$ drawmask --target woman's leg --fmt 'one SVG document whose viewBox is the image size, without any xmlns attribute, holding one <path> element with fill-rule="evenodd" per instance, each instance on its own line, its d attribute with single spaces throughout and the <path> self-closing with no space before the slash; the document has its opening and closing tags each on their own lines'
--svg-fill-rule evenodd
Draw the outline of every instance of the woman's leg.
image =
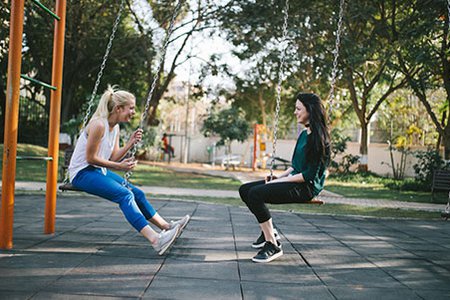
<svg viewBox="0 0 450 300">
<path fill-rule="evenodd" d="M 128 186 L 134 195 L 137 204 L 142 213 L 148 221 L 155 225 L 162 230 L 168 230 L 172 228 L 177 224 L 181 225 L 180 226 L 180 231 L 185 227 L 191 216 L 187 215 L 177 221 L 171 221 L 171 224 L 163 218 L 153 207 L 149 201 L 148 201 L 144 192 L 130 183 L 128 183 Z M 107 175 L 112 178 L 116 181 L 121 184 L 124 180 L 123 178 L 115 173 L 108 170 Z"/>
<path fill-rule="evenodd" d="M 87 168 L 79 172 L 74 179 L 72 183 L 74 186 L 88 193 L 102 197 L 119 204 L 119 206 L 129 223 L 150 242 L 159 255 L 164 254 L 174 242 L 179 232 L 179 225 L 170 230 L 162 232 L 158 234 L 149 226 L 147 221 L 136 203 L 134 193 L 110 176 L 103 175 L 100 169 L 92 167 L 87 167 Z"/>
<path fill-rule="evenodd" d="M 256 185 L 250 188 L 248 192 L 247 200 L 246 202 L 249 208 L 256 217 L 259 223 L 263 223 L 269 220 L 271 217 L 270 213 L 265 203 L 275 204 L 298 203 L 306 202 L 314 198 L 309 187 L 308 187 L 306 183 L 291 183 L 285 182 L 283 183 L 275 183 L 260 185 Z"/>
<path fill-rule="evenodd" d="M 251 188 L 255 187 L 256 186 L 265 185 L 265 180 L 258 180 L 260 181 L 249 182 L 244 184 L 240 186 L 239 191 L 240 196 L 243 202 L 247 204 L 248 200 L 248 194 Z"/>
<path fill-rule="evenodd" d="M 146 226 L 148 226 L 148 223 L 135 201 L 134 194 L 129 190 L 111 177 L 103 175 L 100 169 L 92 167 L 88 167 L 82 170 L 77 174 L 72 183 L 76 187 L 88 193 L 102 197 L 118 204 L 129 223 L 139 232 Z"/>
<path fill-rule="evenodd" d="M 309 188 L 306 183 L 271 183 L 273 184 L 255 185 L 249 189 L 248 194 L 247 204 L 252 213 L 255 215 L 260 225 L 266 241 L 271 241 L 275 246 L 277 243 L 274 235 L 271 215 L 265 203 L 277 204 L 294 203 L 302 203 L 311 200 L 313 196 Z"/>
<path fill-rule="evenodd" d="M 135 201 L 138 206 L 140 210 L 147 220 L 148 220 L 159 228 L 162 229 L 169 229 L 170 225 L 167 221 L 158 214 L 151 204 L 147 199 L 144 192 L 130 183 L 128 185 L 135 198 Z M 121 184 L 125 180 L 120 176 L 113 172 L 108 170 L 107 175 L 109 177 Z"/>
</svg>

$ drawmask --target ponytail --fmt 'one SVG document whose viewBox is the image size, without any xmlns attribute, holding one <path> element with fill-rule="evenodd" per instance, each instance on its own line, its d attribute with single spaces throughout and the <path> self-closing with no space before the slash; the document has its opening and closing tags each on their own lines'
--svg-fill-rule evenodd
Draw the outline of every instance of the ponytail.
<svg viewBox="0 0 450 300">
<path fill-rule="evenodd" d="M 108 85 L 107 89 L 105 91 L 102 95 L 96 110 L 91 119 L 100 118 L 108 118 L 115 108 L 115 107 L 120 106 L 118 107 L 124 106 L 128 104 L 130 100 L 134 100 L 135 99 L 134 95 L 126 91 L 117 89 L 117 86 Z"/>
</svg>

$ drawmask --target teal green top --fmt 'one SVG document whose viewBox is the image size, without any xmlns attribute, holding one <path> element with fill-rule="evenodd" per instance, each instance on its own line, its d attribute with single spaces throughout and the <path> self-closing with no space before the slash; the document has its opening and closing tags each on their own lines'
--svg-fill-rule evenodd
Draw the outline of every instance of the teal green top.
<svg viewBox="0 0 450 300">
<path fill-rule="evenodd" d="M 303 130 L 300 134 L 297 140 L 292 159 L 292 166 L 294 170 L 291 173 L 291 175 L 302 174 L 305 181 L 309 184 L 312 189 L 313 195 L 316 196 L 323 190 L 325 179 L 325 167 L 323 163 L 315 162 L 311 162 L 307 161 L 306 156 L 306 146 L 308 137 L 307 130 Z"/>
</svg>

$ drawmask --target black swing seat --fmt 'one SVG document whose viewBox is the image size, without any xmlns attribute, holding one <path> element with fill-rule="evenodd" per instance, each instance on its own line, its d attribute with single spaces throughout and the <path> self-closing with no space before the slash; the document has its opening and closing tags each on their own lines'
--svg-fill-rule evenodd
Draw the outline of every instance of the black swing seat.
<svg viewBox="0 0 450 300">
<path fill-rule="evenodd" d="M 59 190 L 64 191 L 62 192 L 67 191 L 77 191 L 82 192 L 82 190 L 76 188 L 69 182 L 67 183 L 63 183 L 63 184 L 59 186 Z"/>
</svg>

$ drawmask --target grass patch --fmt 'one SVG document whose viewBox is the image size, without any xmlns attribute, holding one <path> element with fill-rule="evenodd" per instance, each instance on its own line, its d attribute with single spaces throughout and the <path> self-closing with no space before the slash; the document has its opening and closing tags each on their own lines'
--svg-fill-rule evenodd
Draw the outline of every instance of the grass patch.
<svg viewBox="0 0 450 300">
<path fill-rule="evenodd" d="M 150 186 L 155 186 L 179 188 L 213 189 L 222 190 L 237 190 L 241 184 L 239 181 L 231 178 L 225 178 L 206 175 L 188 173 L 178 172 L 156 166 L 151 166 L 140 164 L 136 168 L 131 179 L 134 184 Z"/>
<path fill-rule="evenodd" d="M 444 204 L 447 203 L 448 193 L 435 193 L 435 199 L 433 200 L 431 196 L 431 192 L 389 189 L 385 185 L 394 181 L 394 179 L 381 177 L 373 175 L 350 174 L 345 176 L 334 175 L 327 178 L 325 185 L 325 189 L 349 198 L 381 199 L 411 202 L 434 203 Z"/>
<path fill-rule="evenodd" d="M 41 160 L 16 160 L 16 181 L 32 181 L 45 182 L 47 174 L 47 161 Z M 35 145 L 25 144 L 17 144 L 17 156 L 28 156 L 45 157 L 49 154 L 47 148 Z M 63 159 L 63 154 L 62 150 L 59 154 L 59 160 L 61 165 Z M 0 145 L 0 150 L 3 154 L 3 145 Z M 0 174 L 1 179 L 2 174 Z"/>
<path fill-rule="evenodd" d="M 389 208 L 369 207 L 341 204 L 310 205 L 306 204 L 282 204 L 280 205 L 267 205 L 271 210 L 290 211 L 288 212 L 318 214 L 345 215 L 384 218 L 407 218 L 429 220 L 440 220 L 440 213 L 436 212 L 413 210 L 408 210 Z M 227 197 L 227 198 L 196 196 L 162 195 L 154 195 L 149 198 L 168 199 L 199 201 L 216 204 L 223 204 L 235 206 L 245 207 L 240 199 Z"/>
</svg>

